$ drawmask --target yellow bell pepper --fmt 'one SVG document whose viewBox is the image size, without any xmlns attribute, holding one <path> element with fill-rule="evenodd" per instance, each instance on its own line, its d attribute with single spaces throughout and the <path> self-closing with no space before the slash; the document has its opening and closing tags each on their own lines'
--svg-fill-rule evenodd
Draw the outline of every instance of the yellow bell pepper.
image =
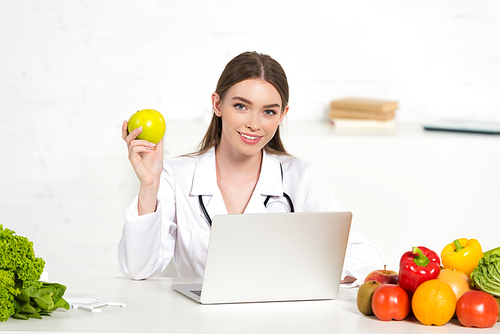
<svg viewBox="0 0 500 334">
<path fill-rule="evenodd" d="M 475 239 L 460 238 L 445 246 L 441 254 L 442 264 L 444 268 L 451 268 L 462 271 L 469 277 L 471 273 L 478 265 L 479 260 L 483 257 L 482 249 L 480 243 Z"/>
</svg>

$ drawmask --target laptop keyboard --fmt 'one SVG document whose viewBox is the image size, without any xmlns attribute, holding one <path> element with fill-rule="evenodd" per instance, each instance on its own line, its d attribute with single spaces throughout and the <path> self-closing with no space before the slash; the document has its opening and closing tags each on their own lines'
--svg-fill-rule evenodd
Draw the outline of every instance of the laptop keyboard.
<svg viewBox="0 0 500 334">
<path fill-rule="evenodd" d="M 201 290 L 191 290 L 190 292 L 200 297 L 201 297 Z"/>
</svg>

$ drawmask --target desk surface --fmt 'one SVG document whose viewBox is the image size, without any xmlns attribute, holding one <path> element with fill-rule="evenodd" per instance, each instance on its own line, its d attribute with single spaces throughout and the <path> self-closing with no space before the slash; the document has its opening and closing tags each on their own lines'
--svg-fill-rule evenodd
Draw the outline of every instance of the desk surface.
<svg viewBox="0 0 500 334">
<path fill-rule="evenodd" d="M 309 333 L 342 333 L 385 333 L 389 331 L 409 333 L 471 333 L 474 329 L 462 327 L 456 319 L 441 327 L 431 327 L 422 325 L 413 318 L 402 321 L 383 322 L 373 317 L 364 316 L 359 313 L 356 306 L 357 289 L 341 289 L 336 300 L 212 305 L 200 305 L 170 288 L 173 283 L 198 281 L 167 277 L 157 277 L 142 281 L 133 281 L 123 277 L 91 277 L 87 278 L 72 277 L 59 281 L 67 286 L 66 298 L 101 298 L 109 301 L 126 302 L 126 308 L 105 306 L 100 313 L 92 313 L 77 309 L 54 311 L 51 317 L 45 317 L 41 320 L 33 319 L 26 321 L 11 319 L 0 324 L 0 332 L 108 332 L 131 333 Z M 481 331 L 482 333 L 497 332 L 500 326 L 498 322 L 493 328 Z"/>
</svg>

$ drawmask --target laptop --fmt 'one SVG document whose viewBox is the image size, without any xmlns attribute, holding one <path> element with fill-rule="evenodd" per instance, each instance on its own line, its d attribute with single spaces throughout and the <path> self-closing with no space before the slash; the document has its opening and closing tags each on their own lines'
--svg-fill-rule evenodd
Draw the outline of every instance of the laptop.
<svg viewBox="0 0 500 334">
<path fill-rule="evenodd" d="M 486 134 L 500 134 L 500 123 L 495 122 L 475 121 L 469 120 L 451 119 L 446 120 L 440 120 L 429 123 L 423 124 L 423 128 L 426 130 L 442 131 L 463 132 L 475 133 Z"/>
<path fill-rule="evenodd" d="M 278 213 L 223 215 L 216 215 L 213 220 L 209 243 L 204 277 L 201 284 L 173 284 L 172 288 L 203 304 L 259 302 L 335 299 L 338 293 L 352 217 L 352 212 L 340 212 L 290 213 Z"/>
</svg>

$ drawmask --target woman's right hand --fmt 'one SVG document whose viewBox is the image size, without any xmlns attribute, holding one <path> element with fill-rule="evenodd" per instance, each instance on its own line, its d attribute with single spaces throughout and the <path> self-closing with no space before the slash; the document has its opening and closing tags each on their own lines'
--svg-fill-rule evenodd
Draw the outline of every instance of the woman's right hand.
<svg viewBox="0 0 500 334">
<path fill-rule="evenodd" d="M 160 182 L 160 178 L 163 167 L 163 138 L 157 145 L 145 140 L 136 139 L 138 135 L 142 132 L 142 128 L 138 128 L 129 133 L 127 121 L 124 121 L 122 127 L 122 137 L 127 144 L 128 150 L 128 157 L 137 176 L 140 182 L 139 201 L 139 215 L 147 213 L 154 212 L 156 208 L 156 197 Z"/>
</svg>

